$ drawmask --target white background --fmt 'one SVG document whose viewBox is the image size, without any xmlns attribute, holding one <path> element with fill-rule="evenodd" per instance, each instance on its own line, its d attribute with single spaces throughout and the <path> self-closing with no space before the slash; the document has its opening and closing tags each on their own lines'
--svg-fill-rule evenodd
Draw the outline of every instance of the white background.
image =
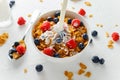
<svg viewBox="0 0 120 80">
<path fill-rule="evenodd" d="M 11 10 L 13 18 L 13 24 L 7 28 L 3 29 L 0 28 L 0 33 L 7 32 L 9 33 L 9 38 L 6 43 L 6 44 L 0 47 L 0 80 L 67 80 L 67 79 L 64 75 L 64 71 L 66 70 L 71 71 L 74 73 L 73 80 L 120 80 L 120 39 L 118 42 L 114 42 L 114 49 L 109 49 L 107 46 L 108 41 L 112 38 L 106 38 L 105 36 L 105 32 L 107 32 L 111 35 L 115 31 L 120 33 L 120 26 L 116 27 L 115 25 L 120 23 L 120 11 L 119 9 L 120 5 L 120 1 L 118 0 L 88 0 L 93 5 L 91 7 L 85 6 L 84 2 L 87 1 L 87 0 L 80 0 L 76 2 L 73 2 L 70 0 L 69 1 L 67 9 L 75 12 L 78 12 L 80 8 L 84 8 L 86 11 L 86 15 L 87 16 L 83 17 L 89 25 L 91 31 L 93 30 L 97 30 L 98 32 L 98 38 L 94 39 L 93 37 L 93 44 L 90 44 L 84 54 L 81 54 L 80 58 L 75 60 L 75 61 L 67 63 L 56 63 L 45 60 L 35 49 L 32 42 L 30 32 L 28 34 L 26 38 L 27 50 L 26 54 L 23 57 L 16 61 L 10 61 L 8 58 L 8 51 L 11 46 L 15 41 L 19 41 L 22 36 L 27 28 L 27 23 L 26 26 L 20 27 L 17 25 L 17 21 L 18 17 L 22 16 L 26 19 L 28 24 L 30 18 L 27 17 L 28 14 L 33 12 L 34 10 L 38 8 L 40 9 L 42 13 L 52 10 L 60 9 L 62 0 L 46 0 L 42 3 L 41 4 L 39 0 L 16 0 L 16 3 Z M 83 75 L 77 75 L 77 72 L 80 68 L 78 63 L 82 62 L 88 66 L 86 67 L 88 67 L 86 71 L 91 71 L 93 75 L 89 78 L 87 78 Z M 91 58 L 95 55 L 105 59 L 105 63 L 104 65 L 96 64 L 92 63 Z M 44 68 L 44 69 L 41 73 L 37 73 L 34 68 L 37 64 L 43 64 Z M 103 27 L 96 27 L 96 24 L 103 24 Z M 26 68 L 28 69 L 28 73 L 25 74 L 23 70 L 25 69 Z M 88 16 L 89 14 L 93 14 L 93 18 L 90 19 Z M 75 7 L 74 11 L 72 7 Z"/>
</svg>

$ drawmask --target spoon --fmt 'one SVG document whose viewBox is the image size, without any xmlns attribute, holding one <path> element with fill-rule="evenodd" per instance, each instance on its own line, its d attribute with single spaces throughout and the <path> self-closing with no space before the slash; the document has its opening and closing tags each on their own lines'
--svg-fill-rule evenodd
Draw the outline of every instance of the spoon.
<svg viewBox="0 0 120 80">
<path fill-rule="evenodd" d="M 40 9 L 39 11 L 38 9 L 34 11 L 32 15 L 31 19 L 28 25 L 28 27 L 24 34 L 22 38 L 19 42 L 15 42 L 13 46 L 12 45 L 12 49 L 9 50 L 9 56 L 11 59 L 15 59 L 16 60 L 23 56 L 26 50 L 26 43 L 24 41 L 28 32 L 33 25 L 36 21 L 38 18 L 40 14 Z"/>
</svg>

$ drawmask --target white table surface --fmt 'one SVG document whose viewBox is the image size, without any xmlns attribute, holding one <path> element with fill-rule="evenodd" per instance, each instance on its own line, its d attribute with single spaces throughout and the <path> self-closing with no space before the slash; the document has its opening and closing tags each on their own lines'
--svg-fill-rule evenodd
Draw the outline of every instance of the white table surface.
<svg viewBox="0 0 120 80">
<path fill-rule="evenodd" d="M 110 50 L 107 46 L 108 41 L 112 38 L 106 38 L 105 36 L 105 32 L 107 32 L 110 34 L 115 31 L 120 33 L 120 11 L 119 9 L 120 5 L 120 1 L 118 0 L 80 0 L 77 2 L 73 2 L 70 0 L 69 1 L 67 9 L 69 10 L 73 10 L 74 12 L 78 12 L 79 8 L 84 8 L 86 11 L 86 17 L 83 17 L 89 25 L 91 31 L 93 30 L 97 30 L 98 32 L 98 38 L 94 39 L 93 37 L 93 44 L 88 46 L 88 47 L 84 54 L 81 54 L 80 58 L 75 60 L 74 62 L 64 63 L 55 63 L 45 60 L 35 49 L 32 43 L 31 37 L 29 32 L 26 38 L 27 50 L 26 54 L 21 58 L 18 60 L 14 62 L 9 60 L 8 57 L 8 51 L 11 46 L 16 40 L 20 40 L 20 39 L 24 33 L 28 26 L 20 27 L 17 25 L 17 21 L 18 17 L 22 16 L 27 20 L 27 24 L 30 19 L 30 18 L 27 17 L 28 14 L 33 12 L 34 10 L 38 8 L 40 9 L 42 13 L 52 10 L 60 9 L 61 5 L 61 0 L 42 0 L 45 1 L 41 4 L 39 0 L 16 0 L 16 3 L 11 10 L 13 18 L 13 24 L 7 28 L 3 29 L 0 28 L 0 33 L 7 32 L 9 33 L 9 38 L 6 43 L 6 44 L 0 47 L 0 80 L 67 80 L 67 79 L 64 75 L 64 71 L 66 70 L 71 71 L 74 73 L 73 80 L 120 80 L 120 39 L 119 41 L 114 43 L 114 48 Z M 91 71 L 93 75 L 89 78 L 87 78 L 83 75 L 77 76 L 77 72 L 79 68 L 79 63 L 82 62 L 88 66 L 87 71 Z M 96 64 L 92 63 L 91 58 L 95 55 L 105 59 L 105 63 L 104 65 Z M 43 72 L 37 73 L 34 68 L 37 64 L 43 64 L 44 68 Z M 84 2 L 86 1 L 90 1 L 92 5 L 91 7 L 85 6 Z M 96 24 L 103 24 L 103 27 L 96 27 Z M 29 71 L 25 74 L 23 70 L 26 68 Z M 93 14 L 93 18 L 88 18 L 89 14 Z M 115 27 L 116 24 L 118 24 L 118 27 Z M 72 7 L 75 7 L 74 11 Z"/>
</svg>

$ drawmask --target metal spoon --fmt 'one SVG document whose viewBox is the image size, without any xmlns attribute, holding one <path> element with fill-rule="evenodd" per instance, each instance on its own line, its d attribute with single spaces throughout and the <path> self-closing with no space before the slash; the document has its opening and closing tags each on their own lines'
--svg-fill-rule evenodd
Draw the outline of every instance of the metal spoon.
<svg viewBox="0 0 120 80">
<path fill-rule="evenodd" d="M 26 30 L 23 36 L 19 43 L 21 43 L 24 46 L 25 49 L 24 52 L 26 51 L 26 45 L 24 41 L 29 30 L 30 30 L 30 29 L 34 24 L 39 17 L 40 16 L 40 10 L 37 9 L 37 10 L 36 10 L 33 12 L 30 22 L 29 21 L 28 28 Z M 16 48 L 14 48 L 14 46 L 12 46 L 13 47 L 13 50 L 11 49 L 9 50 L 9 56 L 11 59 L 14 59 L 16 60 L 18 59 L 24 55 L 24 53 L 22 53 L 22 55 L 19 54 L 17 51 Z M 12 52 L 10 52 L 11 50 Z M 11 56 L 13 57 L 11 58 Z M 14 58 L 13 58 L 14 55 Z M 15 49 L 15 50 L 14 49 Z M 11 54 L 10 53 L 11 53 Z"/>
</svg>

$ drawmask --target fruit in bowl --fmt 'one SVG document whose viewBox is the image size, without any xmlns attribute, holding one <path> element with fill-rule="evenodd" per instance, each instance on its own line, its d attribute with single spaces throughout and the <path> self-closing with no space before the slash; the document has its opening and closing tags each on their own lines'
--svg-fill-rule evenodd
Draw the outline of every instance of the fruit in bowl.
<svg viewBox="0 0 120 80">
<path fill-rule="evenodd" d="M 56 31 L 59 30 L 59 25 L 60 11 L 58 10 L 54 10 L 56 11 L 53 11 L 46 13 L 42 15 L 41 16 L 39 20 L 37 21 L 32 30 L 32 35 L 34 42 L 35 45 L 41 53 L 42 54 L 52 57 L 58 58 L 62 58 L 71 57 L 75 55 L 80 54 L 83 50 L 88 45 L 89 39 L 88 32 L 86 24 L 82 18 L 81 19 L 80 15 L 74 12 L 70 11 L 66 11 L 66 15 L 64 21 L 64 27 L 63 25 L 64 30 L 59 33 Z"/>
</svg>

